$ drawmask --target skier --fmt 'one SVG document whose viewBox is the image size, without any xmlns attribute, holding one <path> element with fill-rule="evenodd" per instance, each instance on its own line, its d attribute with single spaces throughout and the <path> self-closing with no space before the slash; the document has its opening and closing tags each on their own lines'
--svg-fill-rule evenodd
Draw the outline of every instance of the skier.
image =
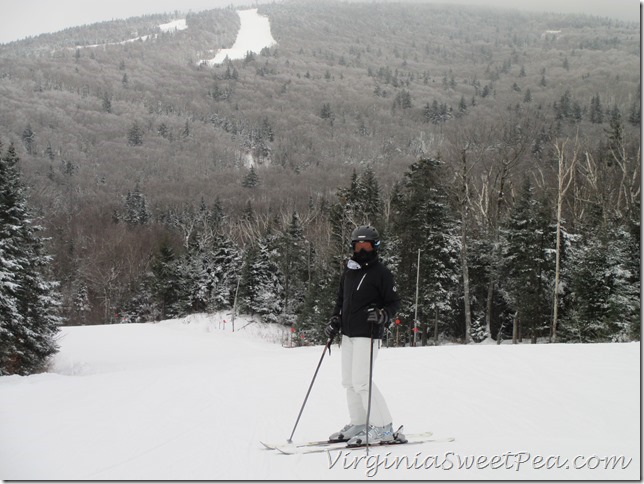
<svg viewBox="0 0 644 484">
<path fill-rule="evenodd" d="M 400 298 L 397 293 L 392 273 L 378 259 L 378 248 L 380 244 L 378 231 L 369 225 L 356 228 L 351 234 L 353 254 L 348 261 L 340 283 L 335 309 L 325 329 L 325 335 L 330 339 L 341 331 L 342 384 L 346 391 L 350 419 L 350 423 L 329 437 L 329 441 L 348 441 L 347 446 L 364 444 L 368 433 L 368 443 L 388 442 L 395 440 L 392 418 L 383 396 L 372 382 L 372 399 L 368 430 L 366 426 L 370 381 L 371 351 L 370 344 L 373 345 L 373 359 L 375 360 L 385 329 L 388 325 L 400 306 Z"/>
</svg>

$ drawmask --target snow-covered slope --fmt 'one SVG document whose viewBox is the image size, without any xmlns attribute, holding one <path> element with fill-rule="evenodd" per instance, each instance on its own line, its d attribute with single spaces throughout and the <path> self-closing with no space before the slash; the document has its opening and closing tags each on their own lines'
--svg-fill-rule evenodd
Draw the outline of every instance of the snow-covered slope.
<svg viewBox="0 0 644 484">
<path fill-rule="evenodd" d="M 199 60 L 198 64 L 204 63 L 210 66 L 223 63 L 227 58 L 231 60 L 244 59 L 249 51 L 258 54 L 263 48 L 272 46 L 277 43 L 272 36 L 268 17 L 257 14 L 259 9 L 255 9 L 239 10 L 237 12 L 240 18 L 240 27 L 234 45 L 229 49 L 220 49 L 212 59 Z"/>
<path fill-rule="evenodd" d="M 388 401 L 396 424 L 404 424 L 408 432 L 431 430 L 438 436 L 454 436 L 454 442 L 372 449 L 367 460 L 364 450 L 288 456 L 262 449 L 258 440 L 287 441 L 323 347 L 284 348 L 280 332 L 239 317 L 232 333 L 230 318 L 223 314 L 197 316 L 155 324 L 64 328 L 51 373 L 24 377 L 0 377 L 0 478 L 34 480 L 346 479 L 369 477 L 392 479 L 640 479 L 640 344 L 455 346 L 381 349 L 374 376 Z M 330 356 L 326 356 L 295 436 L 295 440 L 320 439 L 341 427 L 347 419 L 343 390 L 339 382 L 340 354 L 335 345 Z"/>
<path fill-rule="evenodd" d="M 141 42 L 149 40 L 151 38 L 157 38 L 159 34 L 154 34 L 152 35 L 139 36 L 124 41 L 118 42 L 80 46 L 77 48 L 90 48 L 105 47 L 111 45 L 124 45 L 129 43 L 141 41 Z M 179 31 L 187 29 L 186 19 L 179 19 L 158 26 L 161 31 L 165 33 L 175 33 Z"/>
</svg>

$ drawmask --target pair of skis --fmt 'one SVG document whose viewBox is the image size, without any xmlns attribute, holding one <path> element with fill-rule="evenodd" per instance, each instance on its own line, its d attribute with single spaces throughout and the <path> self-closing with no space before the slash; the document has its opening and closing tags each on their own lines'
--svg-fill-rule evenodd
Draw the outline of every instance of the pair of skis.
<svg viewBox="0 0 644 484">
<path fill-rule="evenodd" d="M 451 437 L 438 439 L 432 437 L 432 433 L 428 432 L 406 436 L 402 432 L 402 425 L 394 435 L 394 440 L 382 442 L 370 443 L 368 439 L 368 433 L 365 442 L 360 442 L 356 445 L 349 445 L 345 442 L 316 441 L 299 444 L 293 444 L 292 439 L 301 417 L 326 352 L 330 350 L 335 335 L 332 335 L 327 341 L 306 394 L 291 434 L 286 444 L 269 444 L 260 442 L 266 449 L 275 450 L 283 454 L 303 454 L 324 452 L 333 449 L 346 449 L 365 448 L 369 453 L 369 448 L 405 444 L 418 444 L 428 442 L 449 442 L 455 439 Z M 369 420 L 371 407 L 373 367 L 373 338 L 371 338 L 370 353 L 369 384 L 368 404 L 367 409 L 366 426 L 369 427 Z"/>
<path fill-rule="evenodd" d="M 313 441 L 296 444 L 273 444 L 260 442 L 266 449 L 278 451 L 279 453 L 287 455 L 320 453 L 335 450 L 342 450 L 363 449 L 368 447 L 364 444 L 348 446 L 346 442 L 332 442 L 324 440 L 325 441 Z M 454 437 L 440 438 L 433 437 L 433 432 L 416 433 L 405 436 L 398 431 L 395 435 L 395 439 L 392 441 L 381 442 L 373 444 L 369 444 L 368 448 L 375 448 L 406 444 L 417 444 L 433 442 L 449 442 L 454 441 Z"/>
</svg>

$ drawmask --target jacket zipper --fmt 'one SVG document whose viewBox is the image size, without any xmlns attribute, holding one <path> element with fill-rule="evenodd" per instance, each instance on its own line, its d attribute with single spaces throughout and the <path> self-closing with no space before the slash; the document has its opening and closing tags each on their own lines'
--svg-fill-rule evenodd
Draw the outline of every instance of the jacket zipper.
<svg viewBox="0 0 644 484">
<path fill-rule="evenodd" d="M 356 292 L 359 291 L 360 288 L 362 283 L 364 280 L 367 274 L 365 273 L 361 279 L 356 289 Z"/>
</svg>

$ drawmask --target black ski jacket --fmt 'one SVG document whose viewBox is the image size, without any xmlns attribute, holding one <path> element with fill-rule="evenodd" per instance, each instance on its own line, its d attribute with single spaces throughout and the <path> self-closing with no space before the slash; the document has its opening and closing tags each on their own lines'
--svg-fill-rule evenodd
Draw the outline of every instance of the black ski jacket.
<svg viewBox="0 0 644 484">
<path fill-rule="evenodd" d="M 375 257 L 375 260 L 361 264 L 361 268 L 355 269 L 345 268 L 341 281 L 333 314 L 341 317 L 341 333 L 350 337 L 370 337 L 382 339 L 384 332 L 384 326 L 367 322 L 368 309 L 375 307 L 385 310 L 391 320 L 398 310 L 400 305 L 400 298 L 397 292 L 393 276 L 388 268 Z"/>
</svg>

